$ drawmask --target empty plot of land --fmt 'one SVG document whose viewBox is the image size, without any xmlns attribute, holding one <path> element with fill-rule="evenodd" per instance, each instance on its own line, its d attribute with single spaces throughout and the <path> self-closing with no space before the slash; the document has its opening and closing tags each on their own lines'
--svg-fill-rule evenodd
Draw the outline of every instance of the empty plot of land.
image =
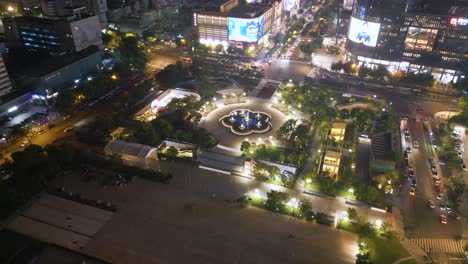
<svg viewBox="0 0 468 264">
<path fill-rule="evenodd" d="M 209 199 L 204 196 L 194 195 L 174 189 L 166 185 L 157 185 L 144 180 L 137 180 L 132 187 L 124 190 L 130 198 L 126 204 L 120 206 L 121 210 L 96 234 L 94 239 L 88 243 L 84 251 L 89 254 L 113 263 L 264 263 L 354 263 L 357 249 L 357 237 L 353 234 L 298 220 L 251 207 L 243 208 L 235 204 Z"/>
</svg>

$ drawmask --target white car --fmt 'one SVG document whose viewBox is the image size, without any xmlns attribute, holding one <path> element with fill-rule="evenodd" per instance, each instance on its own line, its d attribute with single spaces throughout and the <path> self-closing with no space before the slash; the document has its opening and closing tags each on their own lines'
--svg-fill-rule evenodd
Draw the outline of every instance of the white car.
<svg viewBox="0 0 468 264">
<path fill-rule="evenodd" d="M 24 146 L 28 145 L 29 141 L 28 140 L 24 140 L 20 145 L 20 147 L 26 147 Z"/>
<path fill-rule="evenodd" d="M 440 222 L 443 224 L 447 224 L 447 219 L 445 215 L 440 215 Z"/>
</svg>

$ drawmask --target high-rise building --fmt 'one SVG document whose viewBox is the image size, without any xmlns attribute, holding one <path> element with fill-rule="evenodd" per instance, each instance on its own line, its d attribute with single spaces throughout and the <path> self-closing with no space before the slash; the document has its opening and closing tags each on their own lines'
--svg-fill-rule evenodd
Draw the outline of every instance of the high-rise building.
<svg viewBox="0 0 468 264">
<path fill-rule="evenodd" d="M 5 65 L 3 59 L 1 55 L 0 56 L 0 96 L 7 94 L 12 91 L 13 88 Z"/>
<path fill-rule="evenodd" d="M 85 49 L 93 45 L 102 47 L 102 42 L 100 24 L 99 20 L 97 16 L 90 16 L 88 17 L 49 18 L 29 17 L 11 17 L 2 19 L 9 47 L 23 47 L 35 50 L 46 50 L 53 53 L 68 52 L 77 52 Z"/>
<path fill-rule="evenodd" d="M 286 5 L 281 1 L 258 1 L 247 3 L 242 3 L 237 0 L 230 0 L 217 3 L 217 10 L 209 10 L 199 11 L 194 14 L 194 27 L 200 43 L 211 46 L 222 45 L 225 49 L 229 46 L 244 49 L 264 45 L 268 39 L 268 35 L 278 29 L 281 23 L 283 17 L 283 13 L 293 9 L 291 5 Z"/>
<path fill-rule="evenodd" d="M 367 66 L 386 65 L 390 71 L 400 70 L 414 72 L 430 73 L 439 81 L 445 83 L 456 80 L 468 73 L 468 0 L 391 0 L 387 1 L 367 0 L 354 0 L 348 28 L 346 50 L 348 59 Z"/>
<path fill-rule="evenodd" d="M 79 13 L 83 14 L 84 13 L 92 15 L 97 15 L 99 19 L 102 29 L 106 28 L 108 23 L 107 18 L 107 4 L 106 0 L 41 0 L 41 8 L 43 16 L 48 17 L 56 18 L 67 17 L 75 15 Z"/>
</svg>

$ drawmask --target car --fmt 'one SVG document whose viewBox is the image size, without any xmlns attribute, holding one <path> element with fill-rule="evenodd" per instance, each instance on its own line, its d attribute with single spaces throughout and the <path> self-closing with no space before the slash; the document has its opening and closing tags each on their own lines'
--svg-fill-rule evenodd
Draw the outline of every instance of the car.
<svg viewBox="0 0 468 264">
<path fill-rule="evenodd" d="M 37 135 L 40 135 L 45 133 L 45 130 L 41 129 L 43 130 L 40 130 L 38 133 L 37 131 Z"/>
<path fill-rule="evenodd" d="M 435 208 L 435 203 L 431 200 L 429 200 L 428 203 L 429 203 L 429 207 L 431 208 Z"/>
<path fill-rule="evenodd" d="M 439 192 L 441 191 L 441 186 L 440 185 L 436 185 L 435 188 L 436 191 Z"/>
<path fill-rule="evenodd" d="M 411 148 L 409 147 L 407 147 L 406 151 L 407 153 L 411 153 Z"/>
<path fill-rule="evenodd" d="M 420 108 L 416 109 L 416 111 L 418 114 L 422 114 L 423 112 L 424 111 Z"/>
<path fill-rule="evenodd" d="M 71 131 L 72 129 L 73 131 L 73 127 L 68 127 L 64 129 L 65 134 L 66 133 Z"/>
<path fill-rule="evenodd" d="M 436 196 L 437 200 L 440 200 L 438 201 L 442 200 L 443 196 L 443 194 L 439 194 Z"/>
<path fill-rule="evenodd" d="M 450 212 L 452 209 L 450 205 L 449 204 L 445 204 L 445 206 L 446 210 Z"/>
<path fill-rule="evenodd" d="M 413 196 L 415 195 L 415 189 L 416 188 L 412 187 L 411 186 L 409 194 Z"/>
<path fill-rule="evenodd" d="M 396 88 L 392 85 L 385 85 L 385 88 L 389 89 L 393 89 Z"/>
<path fill-rule="evenodd" d="M 463 153 L 461 152 L 457 152 L 457 154 L 458 158 L 462 159 L 463 157 Z"/>
<path fill-rule="evenodd" d="M 465 164 L 463 163 L 461 166 L 461 167 L 463 171 L 467 171 L 467 168 Z"/>
<path fill-rule="evenodd" d="M 440 206 L 440 210 L 445 211 L 446 209 L 446 205 L 444 203 L 440 203 L 439 208 Z"/>
<path fill-rule="evenodd" d="M 440 222 L 443 224 L 447 224 L 447 219 L 445 215 L 440 215 Z"/>
<path fill-rule="evenodd" d="M 401 118 L 406 121 L 408 120 L 408 116 L 405 115 Z"/>
<path fill-rule="evenodd" d="M 418 148 L 419 146 L 419 145 L 418 141 L 414 141 L 413 144 L 414 148 Z"/>
<path fill-rule="evenodd" d="M 22 143 L 20 145 L 20 147 L 26 147 L 24 146 L 28 145 L 29 141 L 27 140 L 26 140 L 22 141 Z"/>
<path fill-rule="evenodd" d="M 411 181 L 411 185 L 412 187 L 416 187 L 417 183 L 416 184 L 416 180 L 414 177 Z"/>
</svg>

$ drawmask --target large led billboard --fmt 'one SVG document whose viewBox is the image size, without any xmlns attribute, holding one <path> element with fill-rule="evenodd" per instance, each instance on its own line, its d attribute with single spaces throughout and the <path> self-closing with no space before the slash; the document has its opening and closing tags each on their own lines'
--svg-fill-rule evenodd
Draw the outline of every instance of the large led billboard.
<svg viewBox="0 0 468 264">
<path fill-rule="evenodd" d="M 254 42 L 255 42 L 263 35 L 264 17 L 263 15 L 256 18 L 249 19 L 239 18 L 228 18 L 228 37 L 230 41 Z"/>
<path fill-rule="evenodd" d="M 361 43 L 367 46 L 375 47 L 377 43 L 377 39 L 379 34 L 380 28 L 380 23 L 369 22 L 365 21 L 352 17 L 351 16 L 350 26 L 348 36 L 349 40 L 357 43 Z"/>
</svg>

